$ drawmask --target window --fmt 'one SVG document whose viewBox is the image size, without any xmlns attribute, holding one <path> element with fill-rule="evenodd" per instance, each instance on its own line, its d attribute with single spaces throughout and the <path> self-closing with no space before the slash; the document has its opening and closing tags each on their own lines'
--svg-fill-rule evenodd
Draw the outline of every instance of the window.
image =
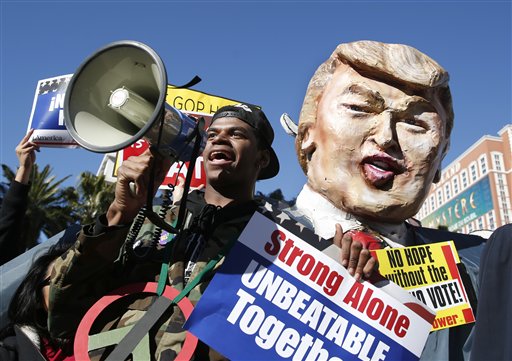
<svg viewBox="0 0 512 361">
<path fill-rule="evenodd" d="M 487 172 L 487 163 L 485 155 L 481 157 L 479 161 L 480 161 L 480 170 L 482 175 L 486 174 Z"/>
<path fill-rule="evenodd" d="M 494 230 L 495 228 L 494 216 L 492 210 L 489 214 L 488 212 L 488 219 L 489 229 Z"/>
<path fill-rule="evenodd" d="M 452 183 L 453 181 L 453 191 L 454 195 L 458 194 L 459 192 L 459 182 L 458 177 L 454 177 Z"/>
<path fill-rule="evenodd" d="M 450 183 L 446 183 L 448 184 L 445 184 L 445 195 L 447 202 L 451 197 L 451 190 Z"/>
<path fill-rule="evenodd" d="M 495 153 L 493 157 L 495 169 L 498 171 L 501 171 L 502 169 L 501 154 L 497 153 Z"/>
<path fill-rule="evenodd" d="M 438 207 L 440 207 L 443 203 L 443 199 L 442 192 L 443 191 L 439 190 L 437 192 L 437 199 Z"/>
<path fill-rule="evenodd" d="M 465 170 L 461 173 L 462 183 L 462 188 L 465 189 L 466 189 L 468 185 L 468 180 L 467 173 Z"/>
<path fill-rule="evenodd" d="M 484 229 L 483 225 L 483 221 L 482 217 L 479 217 L 478 220 L 478 228 L 479 230 L 483 230 Z"/>
<path fill-rule="evenodd" d="M 430 197 L 430 208 L 431 212 L 435 210 L 435 199 L 433 195 L 431 196 Z"/>
<path fill-rule="evenodd" d="M 473 227 L 473 222 L 472 222 L 468 224 L 468 233 L 469 233 L 473 232 L 474 228 Z"/>
<path fill-rule="evenodd" d="M 470 166 L 470 173 L 471 181 L 473 182 L 478 178 L 477 171 L 476 167 L 477 168 L 475 163 L 472 163 Z"/>
</svg>

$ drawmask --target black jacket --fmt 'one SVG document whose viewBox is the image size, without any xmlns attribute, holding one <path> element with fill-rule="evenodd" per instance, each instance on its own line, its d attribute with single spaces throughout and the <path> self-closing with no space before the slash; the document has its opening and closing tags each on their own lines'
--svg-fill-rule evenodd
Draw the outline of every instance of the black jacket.
<svg viewBox="0 0 512 361">
<path fill-rule="evenodd" d="M 19 255 L 25 251 L 25 246 L 18 239 L 22 229 L 22 222 L 26 212 L 28 203 L 28 196 L 30 185 L 26 185 L 13 181 L 2 202 L 0 213 L 0 266 Z"/>
<path fill-rule="evenodd" d="M 0 361 L 44 361 L 46 360 L 37 347 L 18 326 L 14 326 L 14 333 L 0 341 Z"/>
</svg>

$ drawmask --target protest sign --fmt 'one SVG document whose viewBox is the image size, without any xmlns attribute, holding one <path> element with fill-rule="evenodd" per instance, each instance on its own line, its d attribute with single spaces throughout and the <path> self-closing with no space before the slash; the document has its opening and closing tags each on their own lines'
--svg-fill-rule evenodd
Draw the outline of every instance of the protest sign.
<svg viewBox="0 0 512 361">
<path fill-rule="evenodd" d="M 46 79 L 39 80 L 37 85 L 31 113 L 27 131 L 31 129 L 35 129 L 30 141 L 31 141 L 41 146 L 52 147 L 75 148 L 79 146 L 70 135 L 65 125 L 63 111 L 65 92 L 72 74 L 68 74 Z"/>
<path fill-rule="evenodd" d="M 187 329 L 204 342 L 228 358 L 262 360 L 292 358 L 296 360 L 310 359 L 333 360 L 417 360 L 421 354 L 434 318 L 434 313 L 404 290 L 396 286 L 394 297 L 367 282 L 357 282 L 340 263 L 319 249 L 329 249 L 324 245 L 329 241 L 314 239 L 302 239 L 260 213 L 255 213 L 211 282 L 185 325 Z"/>
<path fill-rule="evenodd" d="M 205 120 L 205 127 L 209 126 L 213 114 L 220 108 L 227 105 L 234 105 L 242 102 L 209 94 L 194 90 L 182 88 L 177 88 L 168 84 L 166 98 L 166 103 L 171 106 L 190 116 L 197 118 L 203 117 Z M 136 156 L 142 154 L 150 145 L 143 139 L 141 139 L 130 146 L 117 153 L 116 161 L 113 172 L 105 175 L 107 180 L 114 181 L 117 177 L 117 170 L 123 161 L 132 156 Z M 178 177 L 185 178 L 189 166 L 189 162 L 180 162 L 173 163 L 170 169 L 160 188 L 165 189 L 168 184 L 175 184 Z M 190 188 L 196 188 L 205 184 L 205 175 L 203 169 L 203 159 L 201 155 L 197 160 L 194 168 Z"/>
<path fill-rule="evenodd" d="M 475 319 L 457 265 L 460 261 L 453 242 L 449 241 L 418 246 L 380 250 L 374 251 L 379 263 L 379 272 L 385 277 L 407 290 L 418 299 L 437 312 L 436 318 L 433 324 L 433 330 L 437 330 L 473 322 Z"/>
</svg>

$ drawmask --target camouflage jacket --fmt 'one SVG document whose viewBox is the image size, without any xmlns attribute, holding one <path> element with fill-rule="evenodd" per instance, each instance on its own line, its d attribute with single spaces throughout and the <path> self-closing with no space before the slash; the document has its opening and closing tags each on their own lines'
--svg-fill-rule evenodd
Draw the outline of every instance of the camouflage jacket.
<svg viewBox="0 0 512 361">
<path fill-rule="evenodd" d="M 106 227 L 105 232 L 95 235 L 93 224 L 83 227 L 74 246 L 69 251 L 56 261 L 51 279 L 49 314 L 48 324 L 51 336 L 63 343 L 73 342 L 78 325 L 90 307 L 103 296 L 119 287 L 138 282 L 157 282 L 161 271 L 164 249 L 159 245 L 149 261 L 136 262 L 127 257 L 124 245 L 130 227 Z M 167 284 L 180 291 L 185 287 L 184 275 L 191 256 L 191 244 L 198 239 L 202 239 L 202 245 L 196 249 L 195 265 L 190 276 L 190 281 L 232 240 L 238 237 L 258 206 L 255 201 L 243 205 L 220 208 L 215 211 L 213 217 L 205 221 L 202 217 L 204 202 L 201 197 L 199 204 L 186 205 L 189 211 L 188 224 L 186 229 L 173 245 L 167 275 Z M 185 339 L 185 332 L 182 327 L 186 320 L 178 307 L 171 307 L 150 331 L 150 343 L 149 347 L 152 360 L 173 360 L 180 351 Z M 115 302 L 94 321 L 90 334 L 99 333 L 103 331 L 135 324 L 158 296 L 146 293 L 139 293 Z M 190 292 L 187 297 L 195 305 L 208 285 L 216 270 L 221 265 L 222 259 Z M 196 360 L 223 360 L 223 356 L 199 342 L 194 355 Z M 138 234 L 136 245 L 147 243 L 153 234 L 154 226 L 146 222 Z M 91 360 L 99 359 L 104 352 L 113 348 L 109 347 L 89 352 Z"/>
</svg>

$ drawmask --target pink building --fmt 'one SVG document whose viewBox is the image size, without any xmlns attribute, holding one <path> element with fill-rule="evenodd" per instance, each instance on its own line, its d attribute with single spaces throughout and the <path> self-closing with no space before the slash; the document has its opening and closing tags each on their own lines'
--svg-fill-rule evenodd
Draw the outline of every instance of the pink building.
<svg viewBox="0 0 512 361">
<path fill-rule="evenodd" d="M 451 231 L 462 233 L 470 233 L 481 230 L 493 230 L 502 225 L 512 222 L 512 208 L 511 204 L 512 184 L 512 124 L 507 124 L 498 132 L 499 136 L 493 136 L 485 135 L 450 164 L 443 169 L 441 182 L 433 185 L 421 209 L 415 217 L 421 221 L 422 225 L 431 228 L 446 227 Z"/>
</svg>

